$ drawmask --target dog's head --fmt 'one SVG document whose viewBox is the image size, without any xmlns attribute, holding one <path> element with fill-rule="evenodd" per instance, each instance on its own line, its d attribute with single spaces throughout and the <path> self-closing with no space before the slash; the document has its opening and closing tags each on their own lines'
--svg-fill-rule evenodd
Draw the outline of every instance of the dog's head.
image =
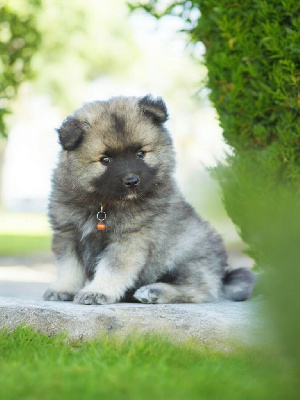
<svg viewBox="0 0 300 400">
<path fill-rule="evenodd" d="M 58 130 L 59 140 L 63 148 L 60 172 L 73 190 L 94 194 L 102 203 L 136 199 L 156 193 L 162 188 L 174 170 L 174 155 L 171 137 L 164 125 L 168 117 L 168 112 L 164 101 L 160 98 L 155 99 L 148 95 L 142 98 L 128 97 L 116 97 L 106 102 L 100 101 L 87 104 L 66 119 Z"/>
</svg>

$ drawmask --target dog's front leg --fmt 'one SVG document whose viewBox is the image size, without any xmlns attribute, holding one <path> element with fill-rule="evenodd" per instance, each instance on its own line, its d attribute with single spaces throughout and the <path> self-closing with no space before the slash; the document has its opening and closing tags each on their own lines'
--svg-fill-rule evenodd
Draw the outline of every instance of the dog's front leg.
<svg viewBox="0 0 300 400">
<path fill-rule="evenodd" d="M 146 250 L 140 240 L 129 240 L 113 243 L 108 246 L 97 265 L 94 279 L 75 296 L 74 301 L 79 304 L 108 304 L 118 302 L 128 289 L 133 286 L 136 279 L 146 260 Z"/>
<path fill-rule="evenodd" d="M 57 267 L 57 279 L 43 295 L 44 300 L 61 301 L 72 301 L 76 293 L 84 286 L 86 279 L 84 271 L 76 255 L 75 248 L 75 244 L 74 231 L 71 230 L 66 232 L 55 231 L 53 236 L 52 249 L 55 255 Z"/>
</svg>

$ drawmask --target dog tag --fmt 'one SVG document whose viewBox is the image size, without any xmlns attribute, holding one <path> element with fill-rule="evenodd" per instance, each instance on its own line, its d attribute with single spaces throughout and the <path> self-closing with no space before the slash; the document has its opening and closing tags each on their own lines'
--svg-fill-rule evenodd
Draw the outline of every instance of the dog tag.
<svg viewBox="0 0 300 400">
<path fill-rule="evenodd" d="M 106 223 L 105 225 L 104 221 L 99 221 L 97 224 L 97 230 L 102 231 L 104 231 L 106 228 Z"/>
<path fill-rule="evenodd" d="M 102 231 L 104 231 L 106 229 L 106 225 L 104 221 L 105 221 L 106 217 L 106 212 L 105 214 L 102 204 L 100 210 L 97 214 L 97 218 L 99 222 L 97 224 L 97 230 Z"/>
</svg>

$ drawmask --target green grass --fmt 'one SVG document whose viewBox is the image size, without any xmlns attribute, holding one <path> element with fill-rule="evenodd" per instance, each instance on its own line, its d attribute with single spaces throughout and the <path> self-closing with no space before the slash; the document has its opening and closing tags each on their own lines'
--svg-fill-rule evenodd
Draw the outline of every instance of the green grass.
<svg viewBox="0 0 300 400">
<path fill-rule="evenodd" d="M 0 256 L 21 255 L 26 255 L 34 253 L 40 253 L 46 251 L 50 251 L 51 245 L 51 239 L 50 235 L 45 234 L 31 235 L 4 234 L 0 234 Z"/>
<path fill-rule="evenodd" d="M 51 233 L 47 218 L 45 215 L 26 213 L 8 213 L 4 214 L 0 214 L 0 256 L 26 255 L 34 253 L 41 253 L 50 250 L 51 244 Z"/>
<path fill-rule="evenodd" d="M 244 399 L 293 399 L 296 376 L 288 363 L 277 357 L 248 350 L 238 350 L 227 353 L 214 352 L 194 342 L 175 345 L 160 337 L 136 336 L 123 340 L 104 337 L 90 342 L 67 342 L 64 336 L 49 337 L 36 333 L 29 328 L 19 327 L 13 333 L 0 332 L 0 386 L 1 398 L 6 400 L 25 399 L 110 399 L 114 400 L 135 399 L 182 399 L 186 400 L 201 399 Z"/>
</svg>

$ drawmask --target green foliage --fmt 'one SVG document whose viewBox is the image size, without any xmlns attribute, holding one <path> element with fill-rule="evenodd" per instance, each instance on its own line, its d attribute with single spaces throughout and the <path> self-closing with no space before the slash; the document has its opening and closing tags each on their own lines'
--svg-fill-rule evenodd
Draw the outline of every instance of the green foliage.
<svg viewBox="0 0 300 400">
<path fill-rule="evenodd" d="M 36 26 L 36 11 L 41 7 L 41 0 L 0 0 L 0 13 L 1 17 L 0 24 L 0 135 L 7 136 L 7 127 L 5 122 L 5 118 L 10 111 L 10 106 L 11 100 L 15 98 L 20 84 L 24 81 L 32 78 L 32 73 L 31 60 L 34 54 L 38 49 L 40 41 L 40 35 Z"/>
<path fill-rule="evenodd" d="M 116 338 L 103 337 L 89 342 L 74 341 L 70 343 L 63 336 L 49 337 L 35 332 L 29 328 L 20 327 L 10 333 L 4 330 L 0 334 L 0 380 L 1 394 L 6 400 L 23 398 L 28 399 L 96 399 L 163 399 L 167 397 L 177 400 L 185 399 L 238 399 L 296 399 L 298 394 L 296 386 L 298 377 L 283 360 L 269 353 L 259 353 L 255 350 L 236 350 L 229 353 L 223 353 L 202 348 L 196 342 L 173 344 L 160 336 L 130 336 L 123 340 Z"/>
<path fill-rule="evenodd" d="M 287 231 L 292 219 L 299 221 L 300 191 L 300 104 L 299 100 L 300 86 L 300 32 L 298 28 L 300 23 L 300 4 L 297 0 L 279 1 L 246 1 L 242 3 L 233 3 L 227 0 L 219 1 L 204 1 L 200 2 L 201 16 L 197 25 L 191 33 L 193 39 L 203 41 L 206 47 L 206 64 L 208 68 L 208 84 L 211 90 L 210 96 L 219 114 L 225 140 L 234 150 L 234 155 L 227 159 L 228 167 L 220 167 L 215 171 L 222 188 L 225 207 L 230 217 L 238 227 L 242 238 L 250 247 L 249 253 L 261 267 L 272 266 L 281 269 L 281 278 L 284 283 L 291 278 L 285 274 L 283 265 L 278 265 L 277 260 L 282 260 L 284 253 L 287 259 L 286 249 L 288 248 L 296 261 L 297 247 L 293 250 L 286 242 L 293 243 L 300 234 L 300 224 L 290 231 L 288 236 L 280 235 L 273 242 L 273 256 L 266 238 L 273 232 L 278 232 L 278 220 L 283 231 Z M 291 306 L 295 317 L 296 313 L 295 307 Z M 295 266 L 295 262 L 290 262 L 290 267 Z M 294 321 L 290 319 L 289 329 Z M 290 210 L 291 214 L 287 215 L 286 210 Z"/>
<path fill-rule="evenodd" d="M 300 126 L 299 122 L 300 112 L 300 4 L 298 0 L 275 1 L 246 1 L 242 3 L 233 3 L 229 0 L 217 1 L 204 1 L 200 1 L 201 13 L 199 23 L 191 33 L 193 39 L 203 41 L 206 47 L 206 64 L 208 68 L 210 96 L 218 111 L 225 139 L 229 145 L 233 147 L 238 157 L 246 157 L 249 161 L 249 168 L 254 166 L 257 173 L 276 185 L 280 182 L 289 183 L 295 191 L 300 192 Z"/>
<path fill-rule="evenodd" d="M 86 83 L 106 75 L 114 76 L 124 74 L 137 55 L 134 39 L 129 25 L 126 20 L 126 14 L 119 11 L 123 0 L 115 0 L 107 6 L 95 0 L 91 1 L 87 4 L 82 0 L 73 0 L 69 2 L 63 2 L 59 0 L 0 0 L 0 134 L 6 136 L 8 132 L 6 115 L 11 112 L 12 102 L 16 97 L 21 83 L 31 80 L 31 85 L 26 91 L 50 98 L 55 105 L 66 112 L 70 112 L 82 102 L 82 93 L 86 88 Z"/>
<path fill-rule="evenodd" d="M 247 159 L 240 159 L 236 157 L 232 162 L 231 168 L 221 167 L 216 171 L 222 186 L 225 206 L 234 221 L 240 228 L 241 237 L 249 244 L 249 253 L 257 262 L 260 268 L 262 286 L 270 302 L 266 313 L 272 315 L 278 338 L 281 339 L 281 347 L 300 367 L 300 348 L 299 344 L 300 328 L 300 322 L 299 318 L 300 310 L 299 294 L 300 274 L 299 264 L 300 254 L 299 238 L 300 234 L 300 199 L 291 191 L 290 187 L 280 184 L 275 189 L 273 183 L 260 176 L 253 177 L 253 173 L 249 168 Z"/>
</svg>

